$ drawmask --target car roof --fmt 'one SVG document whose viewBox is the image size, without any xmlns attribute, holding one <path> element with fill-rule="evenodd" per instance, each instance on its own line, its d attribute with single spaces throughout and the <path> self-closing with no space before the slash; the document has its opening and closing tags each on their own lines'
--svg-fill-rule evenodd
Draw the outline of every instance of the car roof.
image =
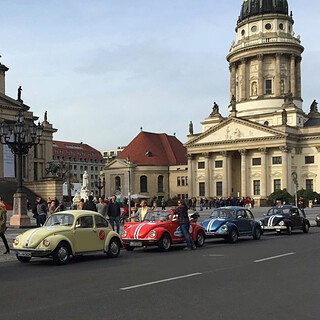
<svg viewBox="0 0 320 320">
<path fill-rule="evenodd" d="M 104 217 L 104 216 L 97 212 L 88 210 L 67 210 L 65 211 L 61 211 L 54 213 L 54 215 L 61 214 L 67 214 L 72 215 L 76 218 L 80 216 L 87 215 L 94 215 Z"/>
</svg>

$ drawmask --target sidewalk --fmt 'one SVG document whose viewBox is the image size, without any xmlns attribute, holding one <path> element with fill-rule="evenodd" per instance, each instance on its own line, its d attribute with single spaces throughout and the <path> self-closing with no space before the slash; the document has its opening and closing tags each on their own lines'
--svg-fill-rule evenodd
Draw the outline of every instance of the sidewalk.
<svg viewBox="0 0 320 320">
<path fill-rule="evenodd" d="M 20 228 L 22 229 L 10 227 L 9 223 L 11 215 L 12 215 L 12 211 L 7 211 L 7 226 L 8 228 L 5 234 L 10 248 L 12 248 L 12 244 L 16 236 L 26 231 L 29 228 Z M 318 213 L 320 213 L 320 208 L 317 207 L 313 208 L 305 208 L 306 215 L 310 222 L 311 228 L 316 226 L 315 218 Z M 5 250 L 2 240 L 0 238 L 0 263 L 7 261 L 12 261 L 16 260 L 15 254 L 12 251 L 10 254 L 2 255 Z M 256 207 L 251 210 L 254 215 L 256 220 L 258 220 L 262 218 L 264 214 L 268 211 L 269 207 Z M 209 217 L 213 209 L 205 209 L 202 211 L 197 210 L 200 216 L 198 223 Z M 33 219 L 32 214 L 29 210 L 28 214 L 30 217 L 31 227 L 36 227 L 36 222 L 34 218 Z"/>
</svg>

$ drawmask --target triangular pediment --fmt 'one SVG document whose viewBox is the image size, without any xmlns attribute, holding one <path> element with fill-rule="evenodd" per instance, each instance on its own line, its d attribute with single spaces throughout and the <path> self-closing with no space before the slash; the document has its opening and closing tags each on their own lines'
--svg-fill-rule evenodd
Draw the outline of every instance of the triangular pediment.
<svg viewBox="0 0 320 320">
<path fill-rule="evenodd" d="M 117 169 L 121 170 L 122 169 L 126 169 L 130 167 L 130 163 L 123 159 L 115 159 L 105 165 L 104 169 L 107 170 Z"/>
<path fill-rule="evenodd" d="M 191 145 L 204 144 L 218 142 L 225 142 L 257 139 L 266 138 L 281 137 L 285 137 L 286 135 L 277 130 L 271 128 L 267 126 L 262 125 L 258 123 L 238 118 L 229 118 L 223 121 L 218 125 L 209 129 L 196 137 L 196 138 L 188 142 L 186 146 Z"/>
</svg>

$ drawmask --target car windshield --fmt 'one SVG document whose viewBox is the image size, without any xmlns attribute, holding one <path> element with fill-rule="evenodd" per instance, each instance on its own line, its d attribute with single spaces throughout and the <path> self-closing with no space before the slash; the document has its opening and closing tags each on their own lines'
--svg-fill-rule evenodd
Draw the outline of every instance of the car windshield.
<svg viewBox="0 0 320 320">
<path fill-rule="evenodd" d="M 278 215 L 290 215 L 290 209 L 288 208 L 272 208 L 267 212 L 267 216 Z"/>
<path fill-rule="evenodd" d="M 235 211 L 234 209 L 226 208 L 220 208 L 215 210 L 211 213 L 210 218 L 234 218 L 235 216 Z"/>
<path fill-rule="evenodd" d="M 145 221 L 168 221 L 170 220 L 171 212 L 169 211 L 152 211 L 148 212 L 144 220 Z"/>
<path fill-rule="evenodd" d="M 56 225 L 65 226 L 72 226 L 74 221 L 74 219 L 73 215 L 69 214 L 52 214 L 47 220 L 45 224 L 45 226 L 58 226 Z"/>
</svg>

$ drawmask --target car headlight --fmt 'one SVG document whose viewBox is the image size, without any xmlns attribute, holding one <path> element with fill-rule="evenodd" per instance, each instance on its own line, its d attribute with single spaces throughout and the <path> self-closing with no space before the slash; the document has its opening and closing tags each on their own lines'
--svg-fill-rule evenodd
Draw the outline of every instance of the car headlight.
<svg viewBox="0 0 320 320">
<path fill-rule="evenodd" d="M 263 221 L 259 221 L 260 226 L 263 226 Z"/>
<path fill-rule="evenodd" d="M 223 225 L 221 228 L 222 231 L 228 231 L 228 226 L 227 225 Z"/>
<path fill-rule="evenodd" d="M 320 215 L 317 215 L 316 218 L 317 221 L 320 221 Z"/>
<path fill-rule="evenodd" d="M 49 247 L 50 245 L 50 241 L 48 239 L 44 239 L 43 242 L 42 242 L 45 247 Z"/>
<path fill-rule="evenodd" d="M 153 238 L 156 236 L 156 231 L 154 230 L 152 230 L 149 234 L 150 237 Z"/>
<path fill-rule="evenodd" d="M 127 232 L 124 230 L 122 233 L 122 237 L 126 237 L 127 236 Z"/>
<path fill-rule="evenodd" d="M 280 220 L 279 226 L 284 226 L 285 224 L 283 220 L 281 222 Z"/>
<path fill-rule="evenodd" d="M 13 242 L 14 245 L 18 245 L 19 243 L 19 239 L 20 238 L 16 237 Z"/>
</svg>

